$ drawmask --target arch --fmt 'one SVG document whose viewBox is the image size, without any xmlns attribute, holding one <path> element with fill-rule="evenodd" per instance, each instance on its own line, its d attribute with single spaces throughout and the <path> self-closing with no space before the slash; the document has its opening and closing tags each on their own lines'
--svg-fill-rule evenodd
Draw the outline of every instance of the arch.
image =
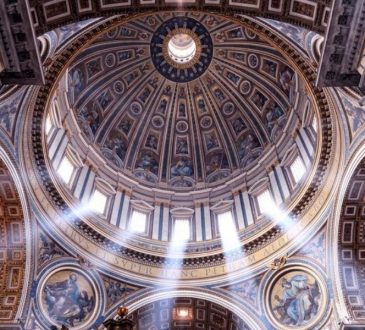
<svg viewBox="0 0 365 330">
<path fill-rule="evenodd" d="M 229 295 L 217 293 L 218 292 L 205 289 L 193 289 L 189 288 L 175 289 L 159 289 L 147 292 L 148 293 L 134 295 L 129 299 L 126 300 L 125 305 L 128 306 L 129 313 L 132 313 L 145 305 L 165 299 L 176 298 L 191 298 L 202 299 L 221 306 L 227 309 L 231 312 L 235 314 L 240 318 L 253 330 L 261 330 L 266 329 L 266 327 L 250 306 L 244 304 L 244 303 L 233 298 L 229 298 Z M 113 317 L 114 310 L 112 310 L 104 317 L 108 318 Z"/>
</svg>

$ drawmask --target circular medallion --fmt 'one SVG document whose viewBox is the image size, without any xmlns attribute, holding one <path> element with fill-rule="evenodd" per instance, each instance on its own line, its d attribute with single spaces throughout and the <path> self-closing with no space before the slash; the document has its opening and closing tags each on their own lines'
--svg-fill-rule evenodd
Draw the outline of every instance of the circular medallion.
<svg viewBox="0 0 365 330">
<path fill-rule="evenodd" d="M 159 129 L 163 127 L 164 125 L 164 121 L 163 117 L 159 116 L 160 115 L 155 115 L 152 119 L 152 124 L 154 127 L 155 128 Z"/>
<path fill-rule="evenodd" d="M 199 22 L 189 17 L 183 17 L 179 16 L 166 21 L 157 29 L 152 38 L 150 47 L 152 60 L 157 70 L 166 78 L 175 82 L 187 82 L 195 79 L 202 75 L 206 70 L 211 62 L 213 53 L 213 44 L 209 33 L 205 27 Z"/>
<path fill-rule="evenodd" d="M 209 116 L 204 116 L 200 121 L 200 123 L 201 127 L 205 129 L 209 129 L 212 126 L 213 122 L 212 118 Z"/>
<path fill-rule="evenodd" d="M 114 88 L 115 93 L 120 94 L 122 94 L 124 91 L 124 85 L 122 81 L 121 80 L 117 80 L 113 85 L 113 90 Z"/>
<path fill-rule="evenodd" d="M 328 296 L 324 280 L 315 272 L 311 269 L 304 267 L 295 265 L 283 269 L 276 273 L 268 285 L 266 292 L 266 302 L 265 307 L 268 313 L 270 321 L 274 326 L 274 328 L 283 329 L 294 329 L 298 330 L 311 329 L 315 327 L 322 317 L 327 306 Z"/>
<path fill-rule="evenodd" d="M 65 325 L 71 329 L 86 329 L 95 318 L 96 310 L 97 291 L 95 285 L 89 276 L 75 267 L 66 267 L 60 270 L 55 269 L 43 279 L 39 291 L 38 297 L 41 310 L 47 320 L 51 323 L 60 326 Z"/>
<path fill-rule="evenodd" d="M 251 68 L 257 68 L 259 64 L 259 60 L 257 56 L 258 55 L 252 54 L 251 53 L 248 57 L 248 63 Z"/>
<path fill-rule="evenodd" d="M 149 16 L 146 21 L 148 22 L 146 23 L 150 26 L 152 26 L 156 25 L 156 20 L 153 16 Z"/>
<path fill-rule="evenodd" d="M 137 102 L 133 102 L 130 107 L 130 110 L 133 115 L 138 115 L 142 112 L 142 108 L 141 104 Z"/>
<path fill-rule="evenodd" d="M 178 133 L 184 133 L 188 131 L 188 124 L 184 121 L 178 121 L 176 125 L 176 129 Z"/>
<path fill-rule="evenodd" d="M 246 80 L 241 83 L 240 90 L 243 95 L 247 95 L 251 92 L 251 88 L 252 86 L 250 81 Z"/>
<path fill-rule="evenodd" d="M 231 102 L 230 101 L 225 103 L 222 110 L 224 115 L 227 116 L 227 117 L 232 115 L 235 111 L 235 105 Z"/>
<path fill-rule="evenodd" d="M 107 67 L 112 67 L 114 66 L 116 62 L 116 58 L 114 54 L 113 53 L 109 53 L 111 54 L 106 55 L 105 59 L 105 63 Z"/>
</svg>

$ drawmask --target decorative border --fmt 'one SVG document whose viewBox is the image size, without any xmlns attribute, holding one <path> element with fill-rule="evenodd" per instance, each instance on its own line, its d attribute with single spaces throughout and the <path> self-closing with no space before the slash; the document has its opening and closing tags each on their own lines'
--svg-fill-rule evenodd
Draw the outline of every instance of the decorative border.
<svg viewBox="0 0 365 330">
<path fill-rule="evenodd" d="M 73 1 L 67 0 L 58 0 L 70 2 L 70 10 L 65 6 L 58 10 L 53 12 L 52 16 L 48 15 L 49 19 L 44 19 L 43 11 L 41 6 L 52 0 L 38 0 L 39 5 L 36 6 L 32 0 L 31 5 L 32 17 L 35 24 L 37 36 L 41 34 L 63 25 L 80 21 L 86 18 L 99 17 L 112 17 L 116 15 L 133 15 L 142 13 L 147 14 L 152 12 L 157 8 L 162 11 L 188 10 L 191 11 L 203 11 L 215 14 L 222 14 L 233 18 L 242 15 L 274 19 L 304 27 L 309 30 L 315 31 L 321 34 L 325 34 L 326 28 L 321 24 L 325 15 L 325 9 L 329 4 L 316 1 L 317 9 L 314 17 L 310 15 L 298 15 L 297 10 L 291 11 L 297 15 L 290 14 L 289 9 L 294 1 L 301 5 L 303 1 L 293 0 L 280 0 L 280 6 L 273 5 L 273 1 L 249 0 L 231 0 L 224 2 L 220 0 L 186 0 L 182 1 L 172 0 L 137 0 L 132 2 L 129 0 L 114 1 L 114 5 L 104 4 L 105 0 L 88 0 L 87 6 L 81 10 L 79 4 L 71 5 Z M 60 17 L 55 20 L 55 16 Z M 39 25 L 37 22 L 43 22 Z M 313 0 L 310 4 L 314 4 Z"/>
</svg>

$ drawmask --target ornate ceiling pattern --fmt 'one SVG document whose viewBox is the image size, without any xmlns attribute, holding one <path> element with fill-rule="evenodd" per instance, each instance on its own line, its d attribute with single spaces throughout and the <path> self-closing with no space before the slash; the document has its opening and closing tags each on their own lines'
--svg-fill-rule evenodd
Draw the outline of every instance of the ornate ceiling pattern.
<svg viewBox="0 0 365 330">
<path fill-rule="evenodd" d="M 113 262 L 113 267 L 122 268 L 127 272 L 134 271 L 144 278 L 148 273 L 149 280 L 153 277 L 166 279 L 171 277 L 170 273 L 177 274 L 181 272 L 180 266 L 184 267 L 182 274 L 183 278 L 195 282 L 202 278 L 213 278 L 217 275 L 215 267 L 225 264 L 225 257 L 222 252 L 220 240 L 212 240 L 203 244 L 189 245 L 185 251 L 189 257 L 179 260 L 173 260 L 169 258 L 162 258 L 166 255 L 168 246 L 165 242 L 169 239 L 169 236 L 161 239 L 158 235 L 153 242 L 142 237 L 138 239 L 129 238 L 119 234 L 125 231 L 116 231 L 115 227 L 109 228 L 106 222 L 100 221 L 100 217 L 91 217 L 86 221 L 82 218 L 80 218 L 70 210 L 65 202 L 64 198 L 68 199 L 73 197 L 68 194 L 67 189 L 61 188 L 59 183 L 55 181 L 56 187 L 52 182 L 55 178 L 55 172 L 48 173 L 49 166 L 44 159 L 42 140 L 44 136 L 42 132 L 42 121 L 45 117 L 44 110 L 46 105 L 53 104 L 47 102 L 52 85 L 59 76 L 60 70 L 77 50 L 85 49 L 84 44 L 89 40 L 98 32 L 100 32 L 99 37 L 95 42 L 100 39 L 109 38 L 111 33 L 117 36 L 119 29 L 110 29 L 114 23 L 116 25 L 123 20 L 119 17 L 106 22 L 99 23 L 100 29 L 95 29 L 93 31 L 86 32 L 84 36 L 78 40 L 74 40 L 60 56 L 55 59 L 56 66 L 52 66 L 49 71 L 47 85 L 40 90 L 34 111 L 32 114 L 32 130 L 24 134 L 32 134 L 33 138 L 28 140 L 31 148 L 26 148 L 25 153 L 27 155 L 30 149 L 35 153 L 36 162 L 32 164 L 28 163 L 29 157 L 25 155 L 24 159 L 29 167 L 37 166 L 37 176 L 31 178 L 30 185 L 37 184 L 37 180 L 42 180 L 44 184 L 42 185 L 54 204 L 47 206 L 48 210 L 53 214 L 52 218 L 56 220 L 50 225 L 55 226 L 61 226 L 59 229 L 67 235 L 67 239 L 77 239 L 78 243 L 84 247 L 98 258 L 102 256 L 103 262 Z M 300 55 L 285 42 L 275 37 L 271 42 L 276 43 L 280 53 L 285 55 L 302 74 L 306 81 L 315 108 L 320 107 L 322 124 L 320 130 L 322 137 L 322 145 L 320 150 L 318 150 L 318 159 L 321 165 L 315 169 L 312 178 L 317 182 L 322 179 L 323 173 L 326 172 L 328 164 L 333 161 L 331 150 L 331 146 L 333 141 L 332 130 L 336 126 L 327 124 L 330 123 L 329 114 L 329 107 L 327 101 L 327 94 L 319 89 L 311 89 L 310 84 L 313 80 L 314 74 L 311 67 L 306 63 Z M 274 223 L 269 223 L 269 228 L 265 227 L 267 223 L 258 222 L 257 226 L 253 226 L 242 233 L 247 234 L 246 238 L 256 233 L 258 227 L 261 231 L 260 238 L 256 238 L 248 242 L 242 247 L 242 251 L 245 255 L 245 261 L 240 261 L 242 256 L 238 255 L 233 256 L 231 260 L 235 262 L 234 269 L 241 271 L 245 269 L 246 262 L 260 262 L 267 257 L 266 245 L 273 242 L 282 236 L 282 229 L 278 226 L 273 227 Z M 223 103 L 220 99 L 220 92 L 215 94 L 211 92 L 219 87 L 218 83 L 222 86 L 222 90 L 229 90 L 229 86 L 234 83 L 229 78 L 224 76 L 224 68 L 220 76 L 215 72 L 217 66 L 212 66 L 215 64 L 212 60 L 211 67 L 215 69 L 211 73 L 209 67 L 204 76 L 198 80 L 190 82 L 190 84 L 200 81 L 210 76 L 217 77 L 217 82 L 206 79 L 207 85 L 211 83 L 212 89 L 208 90 L 201 84 L 204 95 L 208 95 L 209 105 Z M 294 220 L 303 212 L 318 212 L 318 207 L 322 207 L 323 201 L 320 206 L 312 204 L 312 200 L 317 192 L 322 194 L 322 201 L 326 200 L 329 190 L 326 189 L 318 191 L 320 185 L 307 183 L 308 191 L 301 193 L 301 198 L 297 206 L 293 207 Z M 101 158 L 93 158 L 95 154 L 90 147 L 90 154 L 84 153 L 81 157 L 81 179 L 87 177 L 88 183 L 80 186 L 89 187 L 88 195 L 90 193 L 94 183 L 99 185 L 101 178 L 97 178 L 96 182 L 94 182 L 96 171 L 102 174 L 104 161 L 94 163 L 94 160 Z M 79 146 L 90 138 L 82 132 L 83 139 L 76 139 L 76 134 L 71 134 L 64 129 L 63 125 L 69 125 L 68 128 L 73 127 L 72 124 L 75 117 L 68 116 L 66 120 L 58 118 L 55 123 L 58 131 L 58 138 L 65 147 L 69 138 Z M 155 205 L 154 209 L 158 211 L 153 216 L 154 223 L 161 223 L 164 225 L 155 231 L 159 234 L 168 235 L 170 228 L 164 226 L 171 223 L 170 218 L 169 202 Z M 259 34 L 265 39 L 270 41 L 272 36 L 272 31 L 268 30 L 246 18 L 243 18 L 239 25 L 255 31 L 252 35 L 242 30 L 237 35 L 250 38 L 257 40 L 255 35 Z M 278 91 L 275 97 L 279 105 L 290 101 L 289 95 L 283 91 L 278 72 L 275 77 L 269 78 L 270 74 L 259 73 L 265 77 L 260 84 L 257 84 L 260 92 L 260 85 L 265 86 L 266 78 L 271 79 L 272 83 Z M 129 219 L 122 212 L 129 209 L 120 203 L 122 197 L 128 195 L 119 187 L 115 199 L 110 199 L 113 201 L 118 201 L 117 208 L 113 210 L 112 214 L 122 214 L 122 219 Z M 139 99 L 138 101 L 143 103 L 143 97 L 147 103 L 151 101 L 150 95 L 155 88 L 152 74 L 149 83 L 150 92 L 141 91 L 136 89 L 136 95 Z M 298 123 L 300 118 L 305 125 L 309 125 L 312 115 L 301 117 L 296 115 L 294 110 L 289 117 Z M 143 68 L 148 74 L 154 70 L 153 64 L 150 66 L 142 67 L 137 71 L 133 66 L 130 71 L 136 71 L 137 76 L 142 78 Z M 203 204 L 197 206 L 198 212 L 204 213 L 204 218 L 210 211 L 210 204 L 207 205 Z M 268 134 L 268 129 L 264 125 L 259 128 L 252 127 L 252 129 L 261 129 L 264 133 L 260 135 L 260 139 L 266 139 L 273 138 Z M 62 105 L 58 107 L 63 110 L 67 109 L 67 102 L 62 101 L 63 89 L 61 94 L 57 95 Z M 282 244 L 286 244 L 286 240 L 290 240 L 289 236 L 284 236 L 282 242 L 274 248 L 273 252 L 281 249 Z M 259 107 L 255 107 L 255 103 L 250 99 L 248 103 L 256 113 L 256 117 L 260 111 Z M 89 77 L 95 81 L 100 80 L 102 85 L 102 74 Z M 58 221 L 58 212 L 60 211 L 68 221 Z M 268 91 L 271 86 L 266 85 L 265 89 L 261 87 L 263 95 L 269 95 Z M 233 66 L 228 68 L 222 64 L 220 66 L 225 68 L 229 71 L 240 72 Z M 258 41 L 254 43 L 259 48 L 264 49 L 264 46 Z M 95 61 L 104 67 L 104 62 L 101 58 Z M 103 176 L 103 181 L 108 177 L 108 180 L 115 178 L 115 173 L 114 176 Z M 235 198 L 235 202 L 240 203 L 241 198 L 239 194 Z M 304 217 L 304 225 L 306 225 L 311 217 Z M 161 268 L 161 265 L 168 265 L 168 272 Z M 65 87 L 64 80 L 60 80 L 60 88 Z M 281 59 L 273 57 L 279 66 L 282 59 Z M 114 97 L 114 90 L 109 88 L 110 96 Z M 211 272 L 204 269 L 208 265 L 212 267 Z M 231 38 L 228 34 L 222 33 L 223 37 L 230 39 Z M 258 60 L 250 65 L 259 67 Z M 202 218 L 198 215 L 196 223 L 199 224 Z M 146 83 L 143 79 L 139 78 L 138 81 L 141 84 Z M 147 55 L 141 54 L 141 62 L 142 62 Z M 267 174 L 262 165 L 260 172 Z M 139 24 L 132 26 L 137 32 Z M 238 98 L 241 97 L 239 93 L 233 91 Z M 77 57 L 72 59 L 77 66 Z M 227 131 L 233 134 L 232 128 L 228 128 Z M 95 99 L 97 107 L 101 107 L 98 101 Z M 97 63 L 96 68 L 96 73 L 100 71 Z M 74 95 L 71 95 L 70 102 L 72 103 Z M 150 45 L 146 42 L 147 52 Z M 56 158 L 60 160 L 62 152 Z M 252 179 L 252 182 L 257 181 L 257 177 Z M 242 218 L 237 217 L 237 221 L 242 221 Z M 271 48 L 268 43 L 266 51 Z M 222 267 L 222 275 L 226 272 Z M 103 35 L 101 31 L 106 31 L 107 33 Z M 127 114 L 132 117 L 132 111 Z M 232 198 L 227 205 L 232 204 Z M 89 226 L 90 220 L 94 226 Z M 302 81 L 297 78 L 296 83 Z M 169 80 L 165 84 L 172 84 Z M 61 149 L 54 146 L 54 150 Z M 38 188 L 37 193 L 42 194 Z M 198 17 L 204 17 L 204 15 L 199 16 L 192 14 Z M 335 172 L 335 167 L 330 169 Z M 264 182 L 269 182 L 267 177 Z M 43 203 L 48 198 L 44 197 Z M 51 107 L 57 107 L 57 103 Z M 83 165 L 83 159 L 87 160 Z M 139 189 L 142 185 L 136 185 Z M 210 222 L 209 228 L 213 228 Z M 253 77 L 254 72 L 250 71 Z M 89 50 L 85 50 L 86 55 Z M 272 54 L 277 54 L 274 50 Z M 122 83 L 127 84 L 126 80 Z M 178 111 L 174 112 L 177 116 Z M 263 122 L 267 119 L 262 118 Z M 249 58 L 255 58 L 254 55 Z M 216 62 L 219 64 L 219 58 Z M 93 114 L 91 119 L 95 118 Z M 218 251 L 213 254 L 212 251 Z M 127 87 L 126 91 L 130 92 Z M 110 127 L 103 126 L 107 129 Z M 227 184 L 225 187 L 230 188 Z M 57 211 L 52 208 L 56 207 Z M 75 95 L 79 97 L 79 93 Z M 194 257 L 190 253 L 195 254 Z M 300 138 L 298 137 L 296 143 Z M 242 193 L 249 193 L 246 191 Z M 180 269 L 173 269 L 177 267 Z"/>
<path fill-rule="evenodd" d="M 137 1 L 125 0 L 79 0 L 75 1 L 65 0 L 30 0 L 30 4 L 33 23 L 38 35 L 62 25 L 81 20 L 85 18 L 116 15 L 121 14 L 131 15 L 145 11 L 148 12 L 156 9 L 163 10 L 171 10 L 178 8 L 184 7 L 190 10 L 202 10 L 206 9 L 212 12 L 226 13 L 230 15 L 241 14 L 256 16 L 268 17 L 279 20 L 302 26 L 312 30 L 324 33 L 329 17 L 332 0 L 244 0 L 246 1 L 233 0 L 228 3 L 221 0 L 205 0 L 183 1 L 182 2 L 157 0 L 148 1 L 144 0 Z"/>
<path fill-rule="evenodd" d="M 365 310 L 364 306 L 365 298 L 365 209 L 364 201 L 365 191 L 365 163 L 363 160 L 356 169 L 349 183 L 343 203 L 341 212 L 338 236 L 338 254 L 339 258 L 338 262 L 343 293 L 350 316 L 354 320 L 363 320 L 365 317 Z"/>
<path fill-rule="evenodd" d="M 280 154 L 288 145 L 283 135 L 296 128 L 296 116 L 290 112 L 296 100 L 297 81 L 294 72 L 280 54 L 251 31 L 217 17 L 193 14 L 194 19 L 199 21 L 209 29 L 214 45 L 213 63 L 201 67 L 206 73 L 200 78 L 185 84 L 173 84 L 174 71 L 169 70 L 164 78 L 157 72 L 161 67 L 160 63 L 152 63 L 149 48 L 151 42 L 151 52 L 159 51 L 153 49 L 153 35 L 162 36 L 159 26 L 163 23 L 173 25 L 172 14 L 148 16 L 109 32 L 101 37 L 77 57 L 69 70 L 68 82 L 69 102 L 79 125 L 89 143 L 96 147 L 106 160 L 127 175 L 136 177 L 144 183 L 174 188 L 203 188 L 230 178 L 255 165 L 268 146 L 276 144 L 276 152 Z M 298 107 L 298 116 L 305 109 Z"/>
<path fill-rule="evenodd" d="M 311 329 L 332 330 L 344 323 L 359 323 L 364 321 L 364 247 L 363 205 L 365 164 L 361 163 L 350 182 L 343 206 L 339 230 L 327 228 L 333 215 L 331 211 L 348 159 L 361 141 L 365 127 L 358 94 L 314 87 L 322 37 L 293 26 L 244 17 L 232 22 L 218 15 L 190 11 L 184 15 L 207 29 L 188 34 L 191 38 L 208 33 L 211 40 L 196 46 L 212 47 L 212 58 L 205 64 L 200 52 L 187 70 L 171 71 L 178 66 L 169 60 L 163 41 L 171 37 L 171 31 L 190 27 L 174 20 L 178 15 L 159 12 L 126 20 L 122 17 L 96 21 L 85 27 L 83 23 L 53 32 L 42 43 L 46 69 L 46 85 L 8 94 L 1 102 L 0 142 L 8 141 L 8 136 L 14 136 L 12 149 L 18 158 L 26 191 L 37 220 L 31 254 L 37 256 L 37 261 L 27 260 L 33 268 L 32 285 L 19 323 L 6 329 L 47 329 L 64 324 L 75 330 L 100 328 L 104 319 L 114 316 L 117 306 L 127 304 L 140 329 Z M 0 168 L 0 296 L 0 323 L 14 319 L 24 278 L 25 252 L 23 215 L 10 174 L 1 163 Z M 117 1 L 79 1 L 57 0 L 52 2 L 32 1 L 34 19 L 46 29 L 81 17 L 120 13 L 127 9 Z M 300 9 L 303 15 L 315 15 L 308 8 L 316 6 L 314 26 L 324 25 L 321 19 L 331 1 L 248 1 L 233 5 L 254 13 L 257 4 L 264 15 L 281 5 L 287 20 L 312 28 L 305 18 L 289 14 Z M 217 228 L 217 211 L 232 210 L 241 247 L 230 254 L 224 250 Z M 175 215 L 191 216 L 193 238 L 180 255 L 168 254 Z M 279 206 L 289 210 L 288 223 L 270 221 L 258 213 L 257 194 L 268 187 Z M 338 306 L 329 244 L 334 231 L 339 237 L 339 270 L 347 311 Z M 90 214 L 81 207 L 97 187 L 109 195 L 105 214 Z M 129 216 L 134 209 L 149 210 L 148 227 L 144 234 L 130 235 Z M 305 162 L 307 173 L 296 186 L 287 167 L 298 154 Z M 71 184 L 63 183 L 57 171 L 64 156 L 70 157 L 76 169 L 71 177 Z M 166 25 L 170 31 L 159 28 L 171 20 L 178 25 Z M 64 9 L 73 16 L 59 15 Z M 132 2 L 138 9 L 145 4 Z M 55 43 L 63 44 L 56 52 Z M 83 30 L 75 39 L 73 33 Z"/>
<path fill-rule="evenodd" d="M 0 323 L 9 322 L 14 319 L 17 313 L 23 289 L 25 270 L 26 255 L 25 246 L 25 229 L 22 209 L 15 185 L 11 176 L 3 161 L 0 161 Z"/>
</svg>

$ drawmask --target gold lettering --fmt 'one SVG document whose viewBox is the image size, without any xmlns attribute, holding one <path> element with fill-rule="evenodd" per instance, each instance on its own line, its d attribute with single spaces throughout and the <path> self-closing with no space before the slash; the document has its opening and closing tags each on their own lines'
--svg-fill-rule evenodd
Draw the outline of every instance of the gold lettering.
<svg viewBox="0 0 365 330">
<path fill-rule="evenodd" d="M 192 278 L 196 278 L 197 276 L 197 271 L 195 270 L 191 270 L 190 273 L 190 277 Z"/>
</svg>

